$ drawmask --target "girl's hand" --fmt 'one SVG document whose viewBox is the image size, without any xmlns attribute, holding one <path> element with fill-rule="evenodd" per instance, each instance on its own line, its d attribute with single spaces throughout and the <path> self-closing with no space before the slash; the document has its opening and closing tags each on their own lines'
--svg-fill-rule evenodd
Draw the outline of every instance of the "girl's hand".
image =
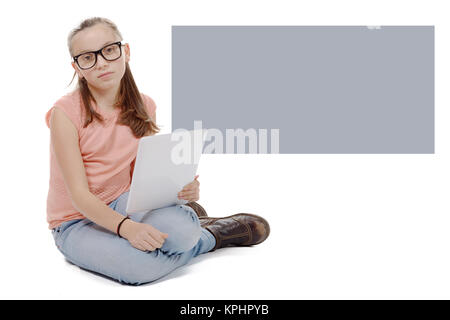
<svg viewBox="0 0 450 320">
<path fill-rule="evenodd" d="M 132 246 L 140 250 L 145 251 L 153 251 L 162 246 L 168 236 L 168 234 L 161 232 L 155 228 L 150 225 L 142 223 L 135 222 L 129 219 L 122 224 L 120 231 L 121 236 L 129 241 Z"/>
<path fill-rule="evenodd" d="M 188 200 L 189 202 L 198 201 L 199 199 L 199 187 L 200 183 L 197 179 L 200 175 L 196 175 L 193 181 L 185 186 L 183 188 L 178 194 L 178 198 L 181 199 Z"/>
</svg>

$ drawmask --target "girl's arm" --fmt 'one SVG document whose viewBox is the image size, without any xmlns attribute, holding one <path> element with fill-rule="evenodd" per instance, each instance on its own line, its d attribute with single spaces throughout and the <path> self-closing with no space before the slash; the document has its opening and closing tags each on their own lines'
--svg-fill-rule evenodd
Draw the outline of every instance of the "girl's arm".
<svg viewBox="0 0 450 320">
<path fill-rule="evenodd" d="M 112 209 L 90 192 L 84 166 L 78 141 L 78 134 L 76 128 L 62 110 L 54 107 L 50 119 L 51 145 L 55 153 L 56 159 L 62 173 L 65 184 L 73 203 L 74 207 L 87 218 L 97 224 L 115 233 L 118 225 L 124 218 L 124 216 Z M 167 235 L 148 225 L 135 222 L 127 219 L 121 226 L 121 236 L 125 238 L 135 247 L 141 250 L 153 250 L 161 246 Z"/>
<path fill-rule="evenodd" d="M 94 195 L 90 192 L 84 166 L 79 147 L 78 136 L 75 126 L 64 113 L 64 112 L 56 107 L 52 112 L 50 122 L 51 145 L 55 153 L 56 159 L 62 173 L 66 187 L 72 200 L 73 206 L 87 218 L 113 232 L 116 232 L 117 226 L 124 217 L 122 215 L 110 208 Z"/>
</svg>

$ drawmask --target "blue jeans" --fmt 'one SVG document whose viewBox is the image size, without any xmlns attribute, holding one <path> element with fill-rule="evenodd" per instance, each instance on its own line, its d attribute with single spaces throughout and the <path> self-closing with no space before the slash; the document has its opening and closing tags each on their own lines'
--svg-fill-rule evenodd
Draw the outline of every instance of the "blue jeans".
<svg viewBox="0 0 450 320">
<path fill-rule="evenodd" d="M 186 264 L 193 258 L 212 249 L 215 245 L 215 238 L 210 232 L 200 226 L 199 220 L 195 212 L 191 207 L 183 205 L 175 205 L 130 215 L 131 220 L 149 224 L 161 231 L 169 234 L 162 247 L 153 251 L 146 252 L 136 249 L 125 239 L 87 219 L 80 219 L 68 221 L 53 229 L 52 233 L 57 247 L 67 260 L 80 267 L 106 276 L 122 283 L 137 285 L 154 281 L 166 275 L 175 269 Z M 125 192 L 108 205 L 109 207 L 125 216 L 125 211 L 129 192 Z"/>
</svg>

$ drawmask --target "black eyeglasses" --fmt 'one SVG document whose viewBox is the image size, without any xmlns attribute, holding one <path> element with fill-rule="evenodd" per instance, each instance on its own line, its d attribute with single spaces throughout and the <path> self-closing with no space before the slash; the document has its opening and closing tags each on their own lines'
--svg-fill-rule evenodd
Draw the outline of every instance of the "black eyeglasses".
<svg viewBox="0 0 450 320">
<path fill-rule="evenodd" d="M 109 44 L 99 50 L 83 53 L 79 55 L 73 57 L 74 60 L 80 68 L 80 69 L 84 70 L 92 68 L 96 64 L 97 60 L 97 55 L 100 54 L 104 59 L 108 61 L 112 61 L 116 60 L 120 58 L 122 54 L 121 48 L 122 44 L 121 41 Z"/>
</svg>

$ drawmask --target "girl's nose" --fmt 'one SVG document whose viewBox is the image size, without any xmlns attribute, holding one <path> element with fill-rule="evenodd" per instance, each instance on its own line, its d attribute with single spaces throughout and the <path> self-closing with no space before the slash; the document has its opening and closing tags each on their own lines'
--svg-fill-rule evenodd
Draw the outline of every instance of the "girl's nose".
<svg viewBox="0 0 450 320">
<path fill-rule="evenodd" d="M 108 64 L 108 61 L 105 59 L 99 54 L 97 56 L 97 62 L 96 64 L 98 67 L 103 66 Z"/>
</svg>

